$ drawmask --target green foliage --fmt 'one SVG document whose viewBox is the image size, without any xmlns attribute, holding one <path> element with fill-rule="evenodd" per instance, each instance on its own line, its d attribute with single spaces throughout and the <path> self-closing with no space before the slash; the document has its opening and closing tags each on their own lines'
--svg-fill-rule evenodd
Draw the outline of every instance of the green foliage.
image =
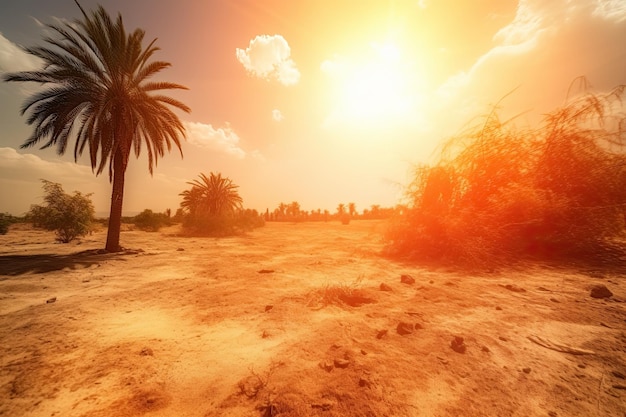
<svg viewBox="0 0 626 417">
<path fill-rule="evenodd" d="M 211 172 L 209 177 L 200 173 L 200 179 L 189 183 L 193 188 L 184 191 L 180 194 L 183 198 L 181 205 L 183 220 L 183 227 L 188 233 L 198 235 L 223 236 L 235 234 L 265 225 L 265 219 L 254 210 L 243 210 L 242 205 L 242 200 L 237 191 L 238 187 L 228 178 Z"/>
<path fill-rule="evenodd" d="M 624 153 L 626 118 L 620 106 L 624 87 L 619 87 L 607 95 L 584 94 L 548 115 L 539 128 L 522 130 L 511 127 L 511 122 L 501 122 L 495 110 L 469 129 L 447 143 L 437 165 L 418 167 L 407 193 L 410 206 L 396 219 L 387 236 L 389 252 L 396 254 L 431 260 L 478 266 L 527 256 L 544 258 L 567 257 L 595 260 L 609 253 L 607 249 L 613 239 L 623 234 L 626 203 L 626 157 Z"/>
<path fill-rule="evenodd" d="M 159 230 L 161 227 L 170 225 L 171 223 L 170 217 L 165 213 L 154 213 L 151 209 L 146 209 L 134 217 L 132 221 L 135 226 L 141 230 L 146 231 L 150 231 L 154 232 Z"/>
<path fill-rule="evenodd" d="M 13 216 L 7 213 L 0 213 L 0 234 L 3 235 L 7 233 L 9 229 L 10 223 L 11 225 L 14 221 Z"/>
<path fill-rule="evenodd" d="M 91 230 L 91 226 L 94 218 L 94 208 L 90 198 L 90 194 L 85 195 L 77 191 L 72 195 L 66 194 L 63 190 L 60 184 L 51 182 L 46 180 L 42 180 L 45 193 L 44 199 L 45 205 L 32 205 L 28 215 L 35 227 L 56 231 L 58 241 L 67 243 L 75 239 L 80 236 L 84 236 Z"/>
</svg>

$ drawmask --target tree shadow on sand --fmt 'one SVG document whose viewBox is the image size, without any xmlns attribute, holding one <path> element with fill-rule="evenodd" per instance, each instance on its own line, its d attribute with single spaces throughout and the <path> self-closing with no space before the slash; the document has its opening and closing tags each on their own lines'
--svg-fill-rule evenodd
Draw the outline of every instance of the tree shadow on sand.
<svg viewBox="0 0 626 417">
<path fill-rule="evenodd" d="M 67 269 L 73 270 L 87 268 L 102 261 L 116 259 L 121 260 L 123 255 L 135 254 L 139 252 L 135 251 L 127 251 L 112 253 L 102 250 L 89 250 L 66 255 L 43 254 L 25 255 L 10 255 L 0 256 L 0 281 L 8 278 L 1 278 L 4 276 L 16 276 L 29 273 L 38 274 Z"/>
</svg>

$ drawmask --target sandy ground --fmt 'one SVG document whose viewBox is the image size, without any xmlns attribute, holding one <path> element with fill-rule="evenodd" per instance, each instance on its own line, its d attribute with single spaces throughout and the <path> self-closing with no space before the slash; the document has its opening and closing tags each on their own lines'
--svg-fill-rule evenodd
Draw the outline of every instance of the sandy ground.
<svg viewBox="0 0 626 417">
<path fill-rule="evenodd" d="M 529 266 L 486 274 L 469 274 L 392 261 L 381 256 L 383 221 L 354 221 L 349 225 L 272 223 L 245 236 L 218 239 L 177 237 L 175 227 L 155 233 L 123 231 L 121 244 L 133 250 L 122 254 L 96 254 L 93 250 L 104 246 L 105 231 L 97 232 L 78 243 L 56 244 L 53 234 L 16 225 L 0 239 L 0 416 L 14 416 L 483 416 L 626 416 L 626 283 L 623 271 Z M 590 298 L 590 287 L 602 283 L 614 293 L 609 299 Z M 401 275 L 411 275 L 415 283 L 401 283 Z"/>
</svg>

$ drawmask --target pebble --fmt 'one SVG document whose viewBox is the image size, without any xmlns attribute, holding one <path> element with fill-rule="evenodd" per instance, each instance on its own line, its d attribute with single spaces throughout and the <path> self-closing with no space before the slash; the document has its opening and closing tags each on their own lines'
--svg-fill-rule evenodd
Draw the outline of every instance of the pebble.
<svg viewBox="0 0 626 417">
<path fill-rule="evenodd" d="M 612 296 L 614 294 L 604 285 L 595 285 L 591 288 L 590 295 L 591 297 L 600 299 L 603 298 L 608 298 Z"/>
</svg>

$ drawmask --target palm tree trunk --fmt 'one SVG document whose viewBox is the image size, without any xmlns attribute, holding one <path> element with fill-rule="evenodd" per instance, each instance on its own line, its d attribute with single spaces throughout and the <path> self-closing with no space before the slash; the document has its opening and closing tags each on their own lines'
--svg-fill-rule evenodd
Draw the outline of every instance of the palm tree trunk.
<svg viewBox="0 0 626 417">
<path fill-rule="evenodd" d="M 125 172 L 127 164 L 127 159 L 119 146 L 114 156 L 113 167 L 113 179 L 111 203 L 106 244 L 105 250 L 109 252 L 118 252 L 122 250 L 120 243 L 120 237 L 121 223 L 125 177 Z"/>
</svg>

